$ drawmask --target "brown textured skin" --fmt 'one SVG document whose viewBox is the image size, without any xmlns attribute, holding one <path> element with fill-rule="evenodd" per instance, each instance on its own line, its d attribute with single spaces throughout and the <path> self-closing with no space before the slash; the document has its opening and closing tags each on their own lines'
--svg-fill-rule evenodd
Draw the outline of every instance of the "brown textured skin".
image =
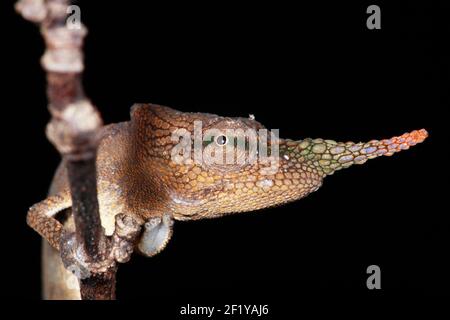
<svg viewBox="0 0 450 320">
<path fill-rule="evenodd" d="M 151 218 L 168 214 L 176 220 L 192 220 L 218 217 L 231 213 L 251 211 L 281 204 L 299 199 L 318 189 L 326 176 L 336 171 L 381 155 L 390 155 L 422 141 L 428 136 L 425 130 L 416 131 L 387 140 L 374 140 L 367 143 L 338 143 L 332 140 L 308 139 L 297 141 L 280 139 L 280 164 L 276 172 L 267 171 L 270 165 L 261 163 L 229 164 L 199 164 L 192 161 L 182 164 L 176 164 L 171 159 L 171 152 L 177 142 L 172 141 L 171 136 L 175 129 L 184 128 L 193 133 L 194 121 L 202 121 L 204 131 L 211 128 L 223 129 L 260 129 L 264 127 L 256 121 L 245 118 L 229 118 L 203 113 L 183 113 L 164 106 L 137 103 L 131 110 L 131 121 L 103 127 L 103 137 L 97 154 L 97 179 L 101 220 L 107 236 L 114 232 L 114 216 L 119 213 L 131 215 L 143 224 Z M 53 218 L 55 214 L 71 206 L 65 167 L 63 162 L 56 172 L 48 198 L 32 207 L 28 213 L 27 222 L 47 240 L 53 248 L 58 249 L 62 224 Z M 50 279 L 46 277 L 45 298 L 77 298 L 73 291 L 58 288 L 58 283 L 73 277 L 64 270 L 54 272 L 53 285 L 49 285 Z M 44 255 L 45 263 L 63 268 L 57 252 L 45 246 Z M 236 156 L 246 151 L 235 148 Z M 224 148 L 214 143 L 213 148 Z"/>
<path fill-rule="evenodd" d="M 225 214 L 255 210 L 295 200 L 306 195 L 320 186 L 324 174 L 312 165 L 306 164 L 299 168 L 295 167 L 295 163 L 282 158 L 280 170 L 276 175 L 261 175 L 261 169 L 269 165 L 263 166 L 258 163 L 242 165 L 233 164 L 229 165 L 204 165 L 195 163 L 184 165 L 178 165 L 171 161 L 171 151 L 174 145 L 171 141 L 171 134 L 173 130 L 180 127 L 192 132 L 193 128 L 193 122 L 199 120 L 203 121 L 203 130 L 214 128 L 224 129 L 228 128 L 257 129 L 264 128 L 261 124 L 253 120 L 241 118 L 226 118 L 208 114 L 190 113 L 184 113 L 160 106 L 141 106 L 133 109 L 132 124 L 134 137 L 132 141 L 138 141 L 140 145 L 135 146 L 136 154 L 136 161 L 142 171 L 140 177 L 151 183 L 140 181 L 136 185 L 141 192 L 136 192 L 132 189 L 127 199 L 134 206 L 139 205 L 141 210 L 147 213 L 150 207 L 142 208 L 142 205 L 154 207 L 155 203 L 142 200 L 153 197 L 152 184 L 158 191 L 156 209 L 161 212 L 171 212 L 176 220 L 186 220 L 219 217 Z M 270 187 L 261 182 L 270 179 L 274 182 Z M 148 189 L 141 188 L 144 184 Z M 295 176 L 296 180 L 289 180 Z M 304 177 L 302 182 L 301 173 Z"/>
</svg>

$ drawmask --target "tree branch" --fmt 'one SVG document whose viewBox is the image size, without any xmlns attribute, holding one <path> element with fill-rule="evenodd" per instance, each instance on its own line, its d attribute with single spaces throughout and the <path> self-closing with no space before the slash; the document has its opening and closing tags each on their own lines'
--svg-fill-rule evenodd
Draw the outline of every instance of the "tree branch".
<svg viewBox="0 0 450 320">
<path fill-rule="evenodd" d="M 99 130 L 102 125 L 100 114 L 85 95 L 82 88 L 81 77 L 84 68 L 82 50 L 83 40 L 87 32 L 83 24 L 72 28 L 66 27 L 68 0 L 22 0 L 16 3 L 16 10 L 26 19 L 38 24 L 46 45 L 46 50 L 41 60 L 42 65 L 47 74 L 47 94 L 49 102 L 48 108 L 53 117 L 47 127 L 47 136 L 64 158 L 67 165 L 72 201 L 72 208 L 76 229 L 75 241 L 66 234 L 62 237 L 61 254 L 64 264 L 75 256 L 78 263 L 87 269 L 87 275 L 80 280 L 81 298 L 86 299 L 115 299 L 115 288 L 116 260 L 122 262 L 128 260 L 133 248 L 125 245 L 137 236 L 137 227 L 131 220 L 126 223 L 129 233 L 125 237 L 115 234 L 112 238 L 107 238 L 101 225 L 97 195 L 96 174 L 96 154 L 99 141 Z M 121 246 L 121 252 L 114 249 Z"/>
</svg>

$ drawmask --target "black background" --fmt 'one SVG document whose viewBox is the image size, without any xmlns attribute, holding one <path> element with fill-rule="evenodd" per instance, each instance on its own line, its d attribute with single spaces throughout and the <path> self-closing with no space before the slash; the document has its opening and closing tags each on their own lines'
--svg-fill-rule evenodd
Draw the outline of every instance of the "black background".
<svg viewBox="0 0 450 320">
<path fill-rule="evenodd" d="M 448 214 L 448 119 L 445 114 L 449 106 L 449 55 L 444 48 L 449 39 L 448 5 L 432 1 L 384 2 L 318 2 L 314 5 L 272 3 L 247 5 L 227 2 L 187 4 L 143 2 L 79 1 L 83 21 L 90 29 L 85 45 L 85 91 L 100 110 L 106 123 L 129 120 L 129 107 L 136 102 L 150 102 L 170 106 L 178 110 L 207 112 L 230 116 L 253 115 L 268 128 L 279 128 L 281 137 L 296 139 L 321 137 L 342 141 L 365 141 L 390 137 L 425 127 L 431 135 L 425 143 L 389 158 L 385 157 L 337 173 L 327 179 L 320 190 L 304 199 L 281 207 L 206 221 L 176 223 L 173 238 L 165 251 L 151 259 L 137 256 L 119 269 L 117 291 L 119 300 L 143 299 L 158 304 L 169 301 L 180 303 L 269 303 L 274 308 L 289 310 L 303 297 L 363 297 L 370 301 L 381 296 L 444 295 L 448 281 L 448 245 L 449 225 L 443 220 Z M 10 298 L 38 299 L 40 294 L 40 243 L 38 235 L 25 225 L 26 208 L 44 198 L 59 156 L 45 138 L 44 129 L 49 117 L 46 109 L 45 76 L 39 65 L 43 44 L 37 28 L 14 13 L 10 3 L 2 1 L 2 117 L 2 190 L 2 253 L 3 295 Z M 379 264 L 382 274 L 381 291 L 369 291 L 366 287 L 366 267 Z M 368 30 L 366 9 L 369 4 L 379 4 L 382 14 L 382 30 Z"/>
</svg>

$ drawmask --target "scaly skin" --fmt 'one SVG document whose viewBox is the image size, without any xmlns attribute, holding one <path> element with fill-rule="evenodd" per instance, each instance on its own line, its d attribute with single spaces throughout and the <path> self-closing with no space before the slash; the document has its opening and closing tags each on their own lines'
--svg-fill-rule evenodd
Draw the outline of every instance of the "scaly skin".
<svg viewBox="0 0 450 320">
<path fill-rule="evenodd" d="M 152 256 L 164 248 L 172 235 L 172 220 L 192 220 L 218 217 L 228 214 L 256 210 L 286 203 L 306 196 L 320 187 L 325 177 L 337 171 L 382 155 L 388 156 L 421 142 L 427 137 L 427 132 L 423 129 L 386 140 L 375 140 L 365 143 L 339 143 L 331 140 L 307 139 L 296 141 L 285 139 L 279 139 L 279 166 L 272 172 L 269 164 L 260 162 L 236 164 L 210 164 L 189 160 L 182 163 L 174 163 L 171 153 L 178 141 L 171 140 L 174 130 L 182 128 L 194 136 L 194 121 L 202 121 L 203 131 L 214 128 L 223 131 L 227 129 L 264 129 L 262 125 L 255 120 L 243 118 L 229 118 L 203 113 L 183 113 L 166 107 L 147 104 L 137 104 L 132 109 L 130 122 L 109 125 L 103 129 L 103 137 L 97 154 L 97 178 L 101 221 L 107 235 L 114 233 L 115 216 L 120 213 L 131 216 L 143 226 L 143 233 L 136 247 L 143 255 Z M 63 224 L 55 219 L 56 214 L 71 207 L 71 202 L 66 170 L 63 162 L 55 176 L 48 198 L 32 207 L 27 216 L 27 223 L 45 238 L 54 249 L 59 250 Z M 58 276 L 46 275 L 45 298 L 79 297 L 63 286 L 70 276 L 59 269 Z M 44 257 L 48 263 L 62 267 L 57 253 L 45 245 Z M 246 148 L 234 147 L 236 158 L 245 155 Z M 216 152 L 226 147 L 211 143 L 210 148 Z M 71 228 L 70 217 L 63 222 L 66 229 Z"/>
</svg>

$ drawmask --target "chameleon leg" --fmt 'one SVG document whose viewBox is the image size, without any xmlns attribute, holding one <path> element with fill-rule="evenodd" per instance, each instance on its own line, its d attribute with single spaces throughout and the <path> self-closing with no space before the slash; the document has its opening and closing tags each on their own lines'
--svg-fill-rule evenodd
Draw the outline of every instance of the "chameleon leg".
<svg viewBox="0 0 450 320">
<path fill-rule="evenodd" d="M 60 245 L 59 243 L 61 234 L 64 226 L 57 220 L 54 217 L 57 213 L 71 206 L 71 200 L 69 196 L 59 195 L 53 195 L 34 205 L 29 210 L 27 216 L 27 224 L 36 231 L 49 242 L 52 247 L 58 250 Z"/>
<path fill-rule="evenodd" d="M 164 249 L 170 239 L 172 235 L 173 218 L 167 214 L 160 217 L 154 217 L 148 220 L 144 225 L 144 231 L 138 244 L 138 250 L 144 255 L 150 257 L 155 255 Z"/>
</svg>

